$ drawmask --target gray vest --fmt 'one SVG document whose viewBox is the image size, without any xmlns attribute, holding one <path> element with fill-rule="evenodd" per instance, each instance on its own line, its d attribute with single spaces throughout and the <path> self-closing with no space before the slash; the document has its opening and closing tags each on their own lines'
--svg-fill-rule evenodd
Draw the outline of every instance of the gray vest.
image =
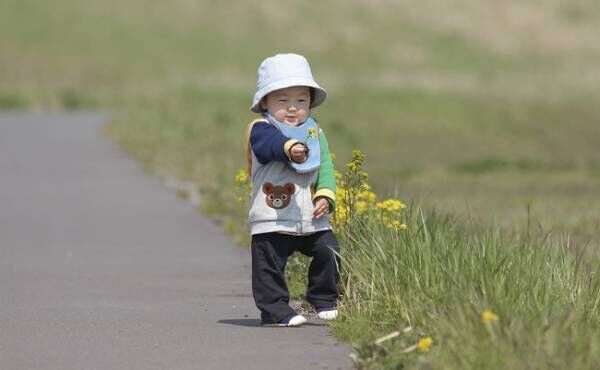
<svg viewBox="0 0 600 370">
<path fill-rule="evenodd" d="M 290 163 L 278 161 L 271 161 L 263 165 L 258 160 L 252 151 L 252 179 L 253 187 L 249 217 L 249 222 L 252 235 L 270 232 L 277 232 L 298 235 L 309 234 L 319 231 L 331 229 L 327 215 L 318 220 L 313 217 L 314 206 L 312 202 L 312 196 L 316 188 L 316 182 L 318 174 L 318 169 L 300 174 L 292 167 Z"/>
</svg>

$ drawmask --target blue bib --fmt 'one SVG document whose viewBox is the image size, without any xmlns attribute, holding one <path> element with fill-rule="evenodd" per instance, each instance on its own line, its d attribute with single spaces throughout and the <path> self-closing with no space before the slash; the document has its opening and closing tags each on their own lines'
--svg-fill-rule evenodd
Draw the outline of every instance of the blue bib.
<svg viewBox="0 0 600 370">
<path fill-rule="evenodd" d="M 305 144 L 308 149 L 308 156 L 306 161 L 302 163 L 296 163 L 290 160 L 289 165 L 298 173 L 307 173 L 319 169 L 320 165 L 320 153 L 319 130 L 317 123 L 311 115 L 302 125 L 296 126 L 292 126 L 278 121 L 271 114 L 266 114 L 265 117 L 268 121 L 281 131 L 283 135 L 287 136 L 288 138 L 297 140 Z"/>
</svg>

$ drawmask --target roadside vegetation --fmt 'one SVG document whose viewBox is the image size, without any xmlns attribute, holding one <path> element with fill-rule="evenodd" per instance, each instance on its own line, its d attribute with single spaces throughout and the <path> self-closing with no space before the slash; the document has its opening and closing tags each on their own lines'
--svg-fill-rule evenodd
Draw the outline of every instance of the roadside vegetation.
<svg viewBox="0 0 600 370">
<path fill-rule="evenodd" d="M 249 111 L 258 63 L 265 57 L 281 51 L 296 51 L 309 57 L 316 79 L 330 92 L 326 103 L 313 112 L 328 136 L 340 173 L 335 228 L 342 242 L 344 306 L 342 318 L 331 327 L 339 337 L 355 345 L 357 368 L 510 369 L 592 369 L 600 362 L 598 312 L 600 303 L 597 265 L 600 248 L 600 153 L 597 149 L 600 138 L 600 45 L 597 41 L 600 6 L 589 0 L 566 2 L 557 0 L 488 2 L 461 0 L 445 5 L 426 0 L 418 4 L 389 1 L 323 1 L 316 5 L 301 1 L 279 2 L 110 0 L 100 2 L 7 0 L 0 7 L 0 109 L 98 109 L 110 111 L 113 119 L 105 132 L 139 161 L 149 173 L 167 173 L 199 185 L 203 208 L 242 244 L 248 244 L 243 198 L 248 183 L 238 171 L 243 165 L 244 126 L 254 118 Z M 298 257 L 289 266 L 292 292 L 302 297 L 304 260 Z M 289 14 L 302 14 L 302 28 L 289 21 Z"/>
</svg>

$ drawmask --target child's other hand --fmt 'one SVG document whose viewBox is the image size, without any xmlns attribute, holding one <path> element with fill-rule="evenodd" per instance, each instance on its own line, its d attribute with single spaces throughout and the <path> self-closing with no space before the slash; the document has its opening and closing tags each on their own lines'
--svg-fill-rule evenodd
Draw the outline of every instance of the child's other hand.
<svg viewBox="0 0 600 370">
<path fill-rule="evenodd" d="M 291 160 L 297 163 L 303 163 L 307 158 L 307 148 L 305 145 L 301 144 L 295 144 L 290 150 L 290 156 Z"/>
<path fill-rule="evenodd" d="M 318 198 L 316 202 L 315 203 L 314 210 L 313 214 L 316 219 L 320 219 L 321 218 L 327 214 L 329 210 L 329 205 L 328 201 L 324 198 Z"/>
</svg>

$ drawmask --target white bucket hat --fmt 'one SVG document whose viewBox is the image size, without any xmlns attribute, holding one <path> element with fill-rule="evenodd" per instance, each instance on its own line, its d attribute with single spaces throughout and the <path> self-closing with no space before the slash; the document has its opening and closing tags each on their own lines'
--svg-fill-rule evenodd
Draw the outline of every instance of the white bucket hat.
<svg viewBox="0 0 600 370">
<path fill-rule="evenodd" d="M 312 108 L 322 104 L 326 98 L 327 94 L 325 90 L 319 86 L 313 78 L 308 61 L 302 55 L 291 54 L 280 54 L 267 58 L 260 64 L 257 74 L 257 90 L 254 96 L 251 110 L 257 113 L 261 112 L 260 102 L 269 93 L 277 90 L 293 86 L 305 86 L 313 88 L 313 94 L 310 106 Z"/>
</svg>

